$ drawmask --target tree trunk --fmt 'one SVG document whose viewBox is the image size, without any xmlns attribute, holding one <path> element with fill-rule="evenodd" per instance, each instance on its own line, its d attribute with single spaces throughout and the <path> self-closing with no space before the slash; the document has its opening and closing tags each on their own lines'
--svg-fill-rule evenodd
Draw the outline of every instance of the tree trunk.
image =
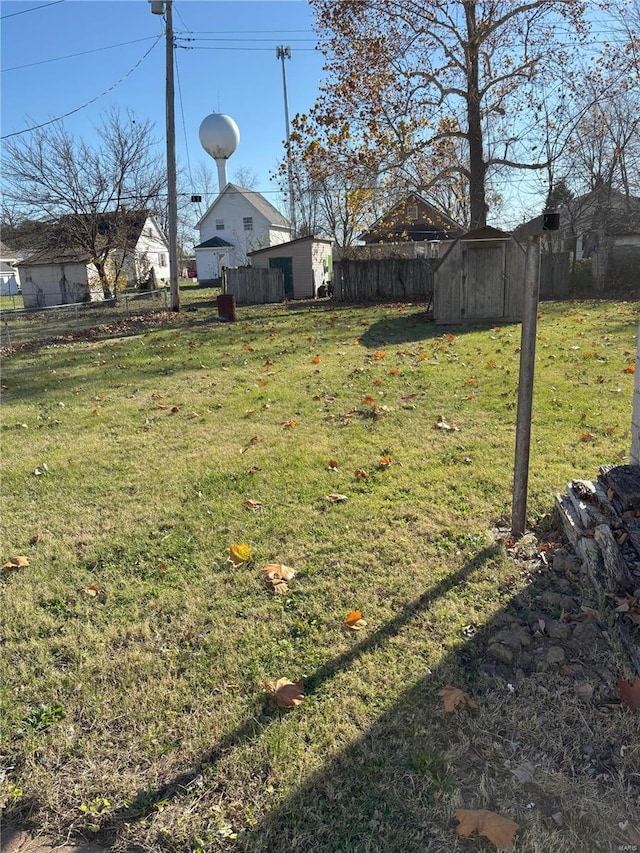
<svg viewBox="0 0 640 853">
<path fill-rule="evenodd" d="M 112 299 L 116 295 L 112 292 L 104 264 L 94 260 L 94 265 L 97 270 L 99 279 L 102 286 L 104 298 L 107 299 Z"/>
<path fill-rule="evenodd" d="M 479 43 L 476 18 L 475 0 L 464 0 L 467 29 L 466 62 L 467 88 L 467 102 L 469 165 L 470 226 L 471 230 L 485 225 L 488 209 L 485 192 L 486 167 L 483 154 L 483 141 L 479 76 Z"/>
</svg>

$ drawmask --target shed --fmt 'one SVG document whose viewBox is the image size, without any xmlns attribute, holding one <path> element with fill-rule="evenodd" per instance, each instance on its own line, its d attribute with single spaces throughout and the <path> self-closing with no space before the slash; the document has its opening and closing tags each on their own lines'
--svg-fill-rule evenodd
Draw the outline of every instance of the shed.
<svg viewBox="0 0 640 853">
<path fill-rule="evenodd" d="M 61 251 L 43 256 L 33 256 L 17 264 L 25 308 L 38 308 L 92 301 L 102 301 L 104 297 L 103 289 L 88 255 L 81 252 Z"/>
<path fill-rule="evenodd" d="M 332 240 L 308 236 L 274 246 L 256 250 L 248 253 L 252 267 L 260 269 L 279 269 L 283 271 L 285 299 L 306 299 L 316 297 L 320 288 L 330 281 L 332 269 Z"/>
<path fill-rule="evenodd" d="M 435 273 L 434 288 L 434 322 L 438 324 L 484 322 L 515 322 L 520 320 L 522 311 L 525 267 L 525 250 L 511 234 L 489 226 L 484 226 L 460 237 L 450 246 Z"/>
</svg>

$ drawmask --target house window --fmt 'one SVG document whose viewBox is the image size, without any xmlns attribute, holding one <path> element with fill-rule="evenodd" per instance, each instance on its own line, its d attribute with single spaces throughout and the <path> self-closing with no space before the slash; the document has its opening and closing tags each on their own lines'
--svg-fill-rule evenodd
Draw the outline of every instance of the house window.
<svg viewBox="0 0 640 853">
<path fill-rule="evenodd" d="M 222 219 L 216 219 L 216 230 L 224 230 L 224 220 Z"/>
<path fill-rule="evenodd" d="M 407 209 L 408 219 L 415 222 L 418 218 L 418 209 L 417 205 L 409 205 Z"/>
<path fill-rule="evenodd" d="M 159 265 L 162 266 L 166 266 L 166 255 L 164 254 L 160 254 L 159 257 Z"/>
<path fill-rule="evenodd" d="M 243 217 L 243 226 L 245 231 L 252 231 L 253 229 L 253 218 L 251 217 Z"/>
</svg>

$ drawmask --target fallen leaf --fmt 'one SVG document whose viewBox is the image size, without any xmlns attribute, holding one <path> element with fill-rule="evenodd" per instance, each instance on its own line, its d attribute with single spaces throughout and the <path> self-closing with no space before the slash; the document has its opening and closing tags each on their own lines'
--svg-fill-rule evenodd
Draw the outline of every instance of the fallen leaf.
<svg viewBox="0 0 640 853">
<path fill-rule="evenodd" d="M 623 371 L 623 373 L 627 374 L 631 374 L 635 373 L 635 365 L 633 364 L 629 364 Z"/>
<path fill-rule="evenodd" d="M 317 355 L 312 358 L 312 362 L 316 364 L 321 363 L 321 357 Z"/>
<path fill-rule="evenodd" d="M 362 469 L 357 469 L 354 471 L 354 475 L 358 478 L 365 480 L 369 478 L 367 472 Z"/>
<path fill-rule="evenodd" d="M 476 707 L 476 703 L 471 699 L 467 693 L 451 685 L 446 685 L 439 692 L 443 699 L 444 709 L 446 713 L 451 713 L 458 709 L 463 709 L 469 707 Z"/>
<path fill-rule="evenodd" d="M 246 343 L 243 345 L 243 349 L 250 352 L 254 350 L 253 349 L 248 343 Z"/>
<path fill-rule="evenodd" d="M 348 496 L 343 494 L 335 493 L 330 493 L 326 496 L 326 500 L 331 503 L 343 502 L 348 500 Z"/>
<path fill-rule="evenodd" d="M 470 810 L 458 809 L 455 814 L 459 824 L 457 829 L 458 835 L 466 837 L 477 831 L 489 839 L 496 847 L 498 851 L 505 851 L 509 853 L 514 850 L 514 837 L 519 828 L 519 824 L 494 812 L 487 810 Z"/>
<path fill-rule="evenodd" d="M 100 590 L 99 586 L 95 585 L 91 585 L 82 589 L 82 593 L 90 597 L 98 597 Z"/>
<path fill-rule="evenodd" d="M 302 703 L 305 697 L 303 690 L 303 686 L 301 682 L 292 683 L 289 679 L 281 678 L 275 683 L 269 682 L 264 686 L 273 693 L 277 705 L 282 708 L 292 708 Z"/>
<path fill-rule="evenodd" d="M 618 691 L 622 700 L 627 706 L 633 710 L 640 710 L 640 677 L 636 677 L 635 681 L 631 684 L 621 677 L 618 680 Z"/>
<path fill-rule="evenodd" d="M 383 351 L 375 351 L 374 354 L 374 358 L 378 360 L 384 359 L 386 355 L 387 354 Z"/>
<path fill-rule="evenodd" d="M 590 432 L 586 431 L 588 432 L 583 432 L 581 436 L 581 440 L 584 442 L 594 441 L 596 439 L 596 435 L 594 433 Z"/>
<path fill-rule="evenodd" d="M 2 566 L 3 569 L 16 569 L 25 567 L 29 566 L 29 562 L 28 557 L 21 555 L 10 558 L 7 562 L 5 562 Z"/>
<path fill-rule="evenodd" d="M 511 772 L 521 784 L 526 784 L 532 780 L 535 772 L 534 766 L 528 761 L 524 761 L 523 763 L 511 769 Z"/>
<path fill-rule="evenodd" d="M 259 436 L 255 435 L 249 440 L 249 441 L 240 451 L 241 453 L 245 453 L 248 449 L 259 441 Z"/>
<path fill-rule="evenodd" d="M 283 425 L 282 423 L 283 428 L 288 429 L 293 429 L 297 426 L 297 422 L 294 420 L 289 420 L 291 421 L 283 422 Z"/>
<path fill-rule="evenodd" d="M 376 401 L 374 397 L 370 395 L 368 395 L 363 398 L 363 402 L 364 402 L 371 405 L 371 404 L 375 404 Z"/>
<path fill-rule="evenodd" d="M 380 458 L 379 462 L 379 466 L 385 468 L 385 467 L 389 467 L 391 465 L 392 461 L 390 456 L 384 456 Z"/>
<path fill-rule="evenodd" d="M 440 416 L 440 418 L 434 425 L 434 429 L 438 429 L 448 431 L 459 431 L 459 429 L 456 425 L 452 423 L 450 424 L 445 420 L 444 416 Z"/>
<path fill-rule="evenodd" d="M 273 588 L 276 593 L 283 594 L 288 592 L 288 582 L 295 576 L 295 571 L 287 566 L 280 564 L 269 564 L 263 568 L 264 581 Z"/>
<path fill-rule="evenodd" d="M 251 553 L 251 548 L 245 543 L 231 545 L 229 551 L 230 553 L 229 560 L 237 567 L 247 562 Z"/>
<path fill-rule="evenodd" d="M 332 471 L 333 471 L 337 470 L 338 466 L 338 462 L 334 459 L 330 459 L 328 463 L 328 469 Z"/>
<path fill-rule="evenodd" d="M 249 499 L 248 499 L 243 502 L 243 506 L 249 510 L 254 511 L 260 511 L 263 509 L 263 505 L 261 502 Z"/>
<path fill-rule="evenodd" d="M 390 375 L 397 375 L 399 372 L 397 368 L 393 368 L 389 370 Z"/>
<path fill-rule="evenodd" d="M 359 630 L 367 625 L 366 621 L 362 617 L 362 613 L 358 610 L 354 610 L 349 612 L 345 620 L 345 624 L 352 630 Z"/>
<path fill-rule="evenodd" d="M 178 406 L 173 406 L 170 411 L 171 411 L 172 414 L 176 414 L 180 411 Z"/>
<path fill-rule="evenodd" d="M 35 468 L 33 472 L 35 476 L 41 476 L 45 475 L 49 473 L 49 471 L 48 467 L 46 463 L 43 463 L 42 465 Z"/>
</svg>

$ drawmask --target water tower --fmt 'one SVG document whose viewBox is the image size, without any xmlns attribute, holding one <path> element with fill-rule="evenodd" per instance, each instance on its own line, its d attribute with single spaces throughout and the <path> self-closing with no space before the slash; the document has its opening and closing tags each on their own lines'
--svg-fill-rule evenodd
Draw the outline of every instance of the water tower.
<svg viewBox="0 0 640 853">
<path fill-rule="evenodd" d="M 212 113 L 203 120 L 199 129 L 199 136 L 202 147 L 216 162 L 218 173 L 219 194 L 222 192 L 227 183 L 226 163 L 229 157 L 235 152 L 240 140 L 240 134 L 236 122 L 229 116 L 219 113 Z"/>
</svg>

